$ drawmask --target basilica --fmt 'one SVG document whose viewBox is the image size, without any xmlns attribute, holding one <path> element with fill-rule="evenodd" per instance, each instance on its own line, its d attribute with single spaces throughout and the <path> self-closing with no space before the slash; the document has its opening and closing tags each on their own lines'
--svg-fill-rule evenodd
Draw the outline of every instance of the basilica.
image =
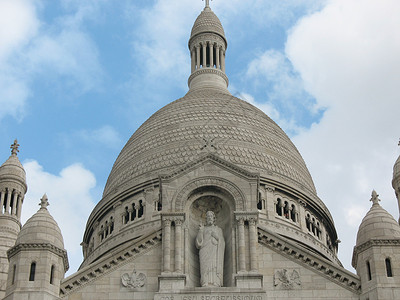
<svg viewBox="0 0 400 300">
<path fill-rule="evenodd" d="M 354 247 L 352 263 L 358 274 L 345 270 L 338 258 L 338 238 L 333 219 L 327 207 L 318 196 L 311 176 L 301 155 L 283 130 L 259 109 L 229 93 L 225 65 L 227 42 L 223 26 L 206 0 L 204 9 L 194 22 L 188 43 L 191 62 L 191 73 L 188 79 L 189 90 L 183 97 L 170 103 L 155 113 L 134 132 L 116 159 L 109 176 L 102 197 L 88 218 L 82 241 L 83 261 L 77 272 L 65 278 L 69 265 L 61 231 L 48 209 L 49 200 L 45 194 L 40 200 L 40 209 L 22 226 L 20 219 L 27 187 L 25 171 L 18 157 L 19 146 L 16 140 L 11 147 L 11 156 L 0 166 L 0 300 L 106 300 L 110 299 L 175 300 L 355 299 L 366 300 L 400 299 L 400 224 L 380 205 L 378 192 L 371 193 L 371 207 L 360 225 Z M 394 164 L 392 185 L 400 205 L 400 157 Z"/>
</svg>

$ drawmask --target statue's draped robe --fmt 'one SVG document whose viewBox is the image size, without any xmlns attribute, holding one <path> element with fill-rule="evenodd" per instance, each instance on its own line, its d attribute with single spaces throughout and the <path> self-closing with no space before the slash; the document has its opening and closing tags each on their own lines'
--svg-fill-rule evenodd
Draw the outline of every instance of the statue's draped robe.
<svg viewBox="0 0 400 300">
<path fill-rule="evenodd" d="M 219 227 L 214 225 L 209 226 L 205 226 L 203 230 L 199 230 L 199 232 L 196 238 L 196 245 L 199 250 L 200 269 L 201 277 L 201 286 L 223 286 L 223 268 L 224 256 L 225 244 L 222 231 Z"/>
</svg>

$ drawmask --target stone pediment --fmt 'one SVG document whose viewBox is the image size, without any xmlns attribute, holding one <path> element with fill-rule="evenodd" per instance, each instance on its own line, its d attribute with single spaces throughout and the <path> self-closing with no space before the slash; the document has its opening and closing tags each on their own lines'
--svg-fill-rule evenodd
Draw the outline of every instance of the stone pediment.
<svg viewBox="0 0 400 300">
<path fill-rule="evenodd" d="M 96 280 L 104 276 L 137 258 L 137 257 L 142 255 L 161 244 L 161 230 L 158 230 L 134 243 L 115 253 L 114 252 L 95 262 L 68 277 L 61 282 L 60 291 L 60 297 L 63 298 L 73 293 Z"/>
<path fill-rule="evenodd" d="M 258 238 L 259 244 L 269 248 L 283 256 L 329 280 L 357 294 L 361 294 L 361 282 L 358 276 L 335 264 L 328 260 L 318 256 L 309 250 L 298 245 L 292 241 L 274 233 L 265 228 L 258 228 Z"/>
<path fill-rule="evenodd" d="M 259 180 L 259 174 L 250 172 L 222 158 L 215 154 L 211 153 L 207 153 L 202 155 L 198 158 L 188 163 L 183 166 L 176 169 L 172 172 L 168 174 L 160 175 L 161 181 L 166 182 L 171 181 L 179 177 L 183 176 L 192 171 L 202 166 L 207 165 L 212 165 L 218 168 L 226 170 L 230 172 L 235 175 L 243 177 L 249 180 Z"/>
</svg>

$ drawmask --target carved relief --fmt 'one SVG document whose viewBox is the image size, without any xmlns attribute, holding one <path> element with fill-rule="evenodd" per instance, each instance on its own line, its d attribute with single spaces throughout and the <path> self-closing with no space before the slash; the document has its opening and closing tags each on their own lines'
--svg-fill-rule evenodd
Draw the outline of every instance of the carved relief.
<svg viewBox="0 0 400 300">
<path fill-rule="evenodd" d="M 300 286 L 301 286 L 300 276 L 298 272 L 299 271 L 293 270 L 282 269 L 280 270 L 275 270 L 274 277 L 274 286 L 277 288 L 289 290 L 294 289 Z"/>
<path fill-rule="evenodd" d="M 132 289 L 136 289 L 144 286 L 146 282 L 146 275 L 143 273 L 137 273 L 135 268 L 130 276 L 128 273 L 124 273 L 121 277 L 121 282 L 123 286 Z"/>
</svg>

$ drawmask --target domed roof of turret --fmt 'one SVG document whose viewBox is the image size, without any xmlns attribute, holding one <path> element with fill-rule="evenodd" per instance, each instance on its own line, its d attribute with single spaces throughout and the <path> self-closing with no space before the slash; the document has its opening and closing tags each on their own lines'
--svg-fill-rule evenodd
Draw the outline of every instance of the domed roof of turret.
<svg viewBox="0 0 400 300">
<path fill-rule="evenodd" d="M 19 144 L 18 146 L 17 140 L 15 140 L 13 145 L 11 145 L 12 153 L 10 157 L 0 166 L 0 180 L 2 177 L 13 178 L 22 181 L 24 184 L 26 181 L 26 174 L 24 169 L 22 165 L 17 156 L 18 148 Z"/>
<path fill-rule="evenodd" d="M 29 244 L 33 243 L 38 244 L 50 244 L 64 251 L 64 244 L 63 239 L 60 228 L 47 209 L 48 204 L 48 200 L 45 194 L 41 200 L 41 207 L 24 225 L 18 235 L 15 245 L 24 244 Z"/>
<path fill-rule="evenodd" d="M 362 221 L 358 231 L 357 238 L 356 246 L 359 246 L 366 242 L 370 240 L 387 239 L 400 239 L 400 227 L 393 217 L 393 216 L 380 206 L 378 197 L 377 193 L 373 190 L 371 200 L 373 204 L 371 208 Z"/>
<path fill-rule="evenodd" d="M 215 33 L 220 35 L 226 41 L 224 30 L 222 25 L 219 19 L 211 9 L 208 5 L 204 9 L 197 18 L 192 28 L 191 35 L 190 39 L 191 39 L 197 35 L 203 33 Z"/>
</svg>

